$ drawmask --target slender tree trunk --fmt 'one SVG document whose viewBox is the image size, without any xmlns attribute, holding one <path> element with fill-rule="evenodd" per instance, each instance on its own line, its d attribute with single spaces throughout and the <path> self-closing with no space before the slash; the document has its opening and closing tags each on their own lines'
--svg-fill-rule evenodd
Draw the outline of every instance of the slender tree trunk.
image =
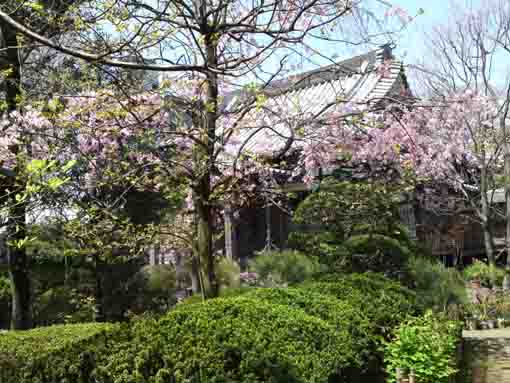
<svg viewBox="0 0 510 383">
<path fill-rule="evenodd" d="M 11 246 L 8 250 L 8 259 L 9 273 L 11 284 L 12 298 L 11 329 L 16 330 L 21 330 L 30 329 L 33 325 L 32 321 L 31 298 L 31 283 L 29 273 L 29 263 L 24 249 L 17 249 Z"/>
<path fill-rule="evenodd" d="M 215 271 L 215 261 L 212 246 L 212 220 L 211 209 L 207 204 L 199 203 L 197 207 L 198 217 L 198 234 L 197 239 L 199 262 L 200 260 L 200 271 L 202 274 L 202 290 L 206 298 L 218 296 L 218 289 Z"/>
<path fill-rule="evenodd" d="M 199 261 L 197 257 L 198 255 L 198 251 L 194 250 L 194 254 L 192 254 L 191 259 L 191 266 L 190 275 L 192 287 L 193 294 L 197 294 L 202 292 L 202 288 L 200 274 L 200 265 Z"/>
<path fill-rule="evenodd" d="M 12 289 L 12 303 L 11 328 L 20 330 L 24 329 L 28 329 L 32 327 L 31 297 L 31 286 L 29 272 L 29 261 L 27 256 L 25 247 L 8 246 L 8 260 L 9 272 Z M 15 111 L 22 94 L 21 87 L 21 64 L 18 53 L 18 40 L 15 31 L 10 27 L 0 23 L 0 29 L 4 39 L 6 46 L 7 67 L 0 68 L 8 73 L 5 80 L 6 101 L 8 113 Z M 9 230 L 9 241 L 15 241 L 23 240 L 26 236 L 26 205 L 22 203 L 13 207 L 9 213 L 11 220 Z M 19 185 L 18 187 L 21 191 L 24 185 Z M 12 148 L 17 152 L 20 148 Z"/>
<path fill-rule="evenodd" d="M 205 103 L 205 113 L 200 119 L 202 132 L 201 139 L 202 145 L 196 148 L 195 163 L 195 169 L 197 178 L 194 188 L 194 199 L 197 221 L 197 247 L 196 251 L 199 259 L 202 279 L 202 293 L 207 298 L 218 296 L 219 290 L 215 270 L 215 261 L 213 249 L 213 213 L 211 203 L 211 173 L 214 163 L 214 154 L 216 135 L 216 125 L 218 109 L 218 75 L 210 70 L 207 74 L 207 95 Z M 207 31 L 207 21 L 204 17 L 203 31 L 205 36 L 206 53 L 208 66 L 214 69 L 217 64 L 217 57 L 215 36 Z M 205 13 L 205 8 L 200 11 Z"/>
<path fill-rule="evenodd" d="M 501 124 L 503 128 L 503 135 L 504 143 L 503 147 L 504 163 L 504 180 L 505 200 L 506 210 L 505 214 L 506 232 L 505 239 L 506 257 L 506 268 L 510 270 L 510 141 L 510 133 L 506 122 L 509 111 L 509 106 L 510 100 L 506 100 L 505 108 L 501 120 Z"/>
<path fill-rule="evenodd" d="M 481 198 L 481 224 L 483 232 L 485 249 L 488 260 L 489 265 L 495 266 L 494 243 L 492 228 L 491 210 L 490 204 L 488 200 L 488 175 L 486 167 L 482 165 L 481 174 L 480 186 Z"/>
</svg>

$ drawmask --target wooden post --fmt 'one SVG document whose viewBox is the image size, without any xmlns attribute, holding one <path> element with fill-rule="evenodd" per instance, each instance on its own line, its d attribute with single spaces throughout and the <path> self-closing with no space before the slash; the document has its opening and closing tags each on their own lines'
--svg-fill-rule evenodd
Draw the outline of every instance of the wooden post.
<svg viewBox="0 0 510 383">
<path fill-rule="evenodd" d="M 225 241 L 225 254 L 227 258 L 232 259 L 236 259 L 237 257 L 236 229 L 232 210 L 230 205 L 226 204 L 224 212 L 224 219 Z"/>
<path fill-rule="evenodd" d="M 409 383 L 416 383 L 416 378 L 414 370 L 411 370 L 409 376 Z"/>
<path fill-rule="evenodd" d="M 396 371 L 396 379 L 397 383 L 401 383 L 402 379 L 402 370 L 399 368 L 397 368 Z"/>
<path fill-rule="evenodd" d="M 407 373 L 407 372 L 400 368 L 397 368 L 396 371 L 396 375 L 397 383 L 411 383 L 410 378 L 409 380 L 410 376 Z"/>
</svg>

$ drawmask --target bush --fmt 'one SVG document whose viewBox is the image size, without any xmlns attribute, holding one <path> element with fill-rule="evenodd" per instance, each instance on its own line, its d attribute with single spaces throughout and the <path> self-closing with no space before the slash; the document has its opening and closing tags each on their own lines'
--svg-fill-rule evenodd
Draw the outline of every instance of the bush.
<svg viewBox="0 0 510 383">
<path fill-rule="evenodd" d="M 128 286 L 128 290 L 138 304 L 132 305 L 131 310 L 137 314 L 139 314 L 147 311 L 159 313 L 164 313 L 176 303 L 175 291 L 176 292 L 177 279 L 175 267 L 171 265 L 155 265 L 151 266 L 144 266 L 141 270 Z"/>
<path fill-rule="evenodd" d="M 296 288 L 275 289 L 269 288 L 263 288 L 259 289 L 255 289 L 246 296 L 255 299 L 302 309 L 308 314 L 324 320 L 333 326 L 341 340 L 342 358 L 347 358 L 350 362 L 351 367 L 363 370 L 367 368 L 369 359 L 375 355 L 374 327 L 363 312 L 358 309 L 347 302 L 341 301 L 332 296 L 323 294 L 313 291 Z"/>
<path fill-rule="evenodd" d="M 389 184 L 378 182 L 363 182 L 339 181 L 333 178 L 329 178 L 321 182 L 321 190 L 310 194 L 304 201 L 300 203 L 294 214 L 293 221 L 298 224 L 313 225 L 334 234 L 340 241 L 349 238 L 359 225 L 366 226 L 366 232 L 375 233 L 382 228 L 385 231 L 399 222 L 398 209 L 404 185 L 393 182 Z"/>
<path fill-rule="evenodd" d="M 290 233 L 288 243 L 289 248 L 295 249 L 308 256 L 315 257 L 321 264 L 328 265 L 328 268 L 335 267 L 335 262 L 340 259 L 344 259 L 344 256 L 347 250 L 342 244 L 343 240 L 337 233 L 325 231 L 321 231 L 319 232 L 294 232 Z"/>
<path fill-rule="evenodd" d="M 249 268 L 258 275 L 259 281 L 266 285 L 282 285 L 299 283 L 311 278 L 320 272 L 321 267 L 317 260 L 307 256 L 299 252 L 291 250 L 286 250 L 281 252 L 275 251 L 263 252 L 250 262 Z"/>
<path fill-rule="evenodd" d="M 35 329 L 28 331 L 11 331 L 0 335 L 0 382 L 5 383 L 55 383 L 59 382 L 88 383 L 92 382 L 95 367 L 101 364 L 101 359 L 109 353 L 114 341 L 121 339 L 121 326 L 110 324 L 92 324 L 68 325 L 61 325 Z"/>
<path fill-rule="evenodd" d="M 434 316 L 430 311 L 422 317 L 410 319 L 398 327 L 395 332 L 393 341 L 386 345 L 385 359 L 387 363 L 387 372 L 390 377 L 389 382 L 396 382 L 396 368 L 414 370 L 417 382 L 428 383 L 450 383 L 450 377 L 457 372 L 456 359 L 457 346 L 461 339 L 462 327 L 460 322 L 446 320 L 446 318 Z"/>
<path fill-rule="evenodd" d="M 132 342 L 121 344 L 111 352 L 108 361 L 101 370 L 103 382 L 172 382 L 176 383 L 201 382 L 228 382 L 249 383 L 264 382 L 285 383 L 326 382 L 333 373 L 348 364 L 339 345 L 340 339 L 333 326 L 322 320 L 308 315 L 302 310 L 243 297 L 213 299 L 201 304 L 179 306 L 159 321 L 142 321 L 134 325 Z"/>
<path fill-rule="evenodd" d="M 361 274 L 334 274 L 322 277 L 320 282 L 311 283 L 303 285 L 304 288 L 309 289 L 326 294 L 332 295 L 341 300 L 346 301 L 364 312 L 377 328 L 377 333 L 385 337 L 389 336 L 391 330 L 409 315 L 417 313 L 416 296 L 412 291 L 404 287 L 397 282 L 390 280 L 379 274 L 370 272 Z"/>
<path fill-rule="evenodd" d="M 494 278 L 497 286 L 501 286 L 505 273 L 504 269 L 490 266 L 483 262 L 479 261 L 475 261 L 473 264 L 466 267 L 463 272 L 465 280 L 480 280 L 483 285 L 493 287 L 492 278 Z"/>
<path fill-rule="evenodd" d="M 68 324 L 73 323 L 78 323 L 91 322 L 94 318 L 95 300 L 93 296 L 82 293 L 77 289 L 66 286 L 52 287 L 37 296 L 33 306 L 34 312 L 34 316 L 37 320 L 37 326 L 47 326 L 64 323 Z"/>
<path fill-rule="evenodd" d="M 7 328 L 9 327 L 11 307 L 11 288 L 9 279 L 0 275 L 0 328 Z"/>
<path fill-rule="evenodd" d="M 386 272 L 390 274 L 394 274 L 403 270 L 411 254 L 410 250 L 398 240 L 381 234 L 362 234 L 350 237 L 343 244 L 347 250 L 346 255 L 347 258 L 343 260 L 344 270 L 352 272 L 364 272 L 368 271 L 381 272 Z"/>
<path fill-rule="evenodd" d="M 219 293 L 219 296 L 224 298 L 231 297 L 235 297 L 243 295 L 249 292 L 253 291 L 253 288 L 245 286 L 241 287 L 235 288 L 222 288 Z M 188 297 L 179 302 L 178 306 L 186 305 L 195 304 L 204 302 L 203 298 L 201 294 L 195 294 Z"/>
<path fill-rule="evenodd" d="M 446 311 L 449 305 L 456 304 L 456 305 L 469 303 L 466 291 L 465 283 L 459 271 L 453 268 L 447 268 L 439 262 L 422 257 L 412 257 L 408 263 L 408 273 L 412 280 L 417 297 L 417 302 L 424 310 L 431 309 Z"/>
<path fill-rule="evenodd" d="M 220 257 L 216 264 L 216 273 L 218 281 L 220 288 L 236 288 L 240 286 L 240 267 L 238 263 L 234 260 L 226 257 Z"/>
</svg>

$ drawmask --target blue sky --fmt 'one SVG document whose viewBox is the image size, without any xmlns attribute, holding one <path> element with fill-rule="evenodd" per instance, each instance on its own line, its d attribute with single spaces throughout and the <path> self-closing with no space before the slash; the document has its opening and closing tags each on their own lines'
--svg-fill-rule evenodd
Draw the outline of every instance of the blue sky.
<svg viewBox="0 0 510 383">
<path fill-rule="evenodd" d="M 416 15 L 421 7 L 425 11 L 424 14 L 420 15 L 410 24 L 406 30 L 402 32 L 398 44 L 398 55 L 407 54 L 405 61 L 411 63 L 426 56 L 426 46 L 425 33 L 432 30 L 433 26 L 439 24 L 447 24 L 450 13 L 450 0 L 397 0 L 392 3 L 397 4 L 407 11 L 412 15 Z M 479 0 L 472 0 L 474 6 L 480 4 Z"/>
<path fill-rule="evenodd" d="M 366 7 L 380 19 L 389 7 L 380 2 L 390 3 L 407 11 L 410 16 L 417 16 L 404 29 L 392 35 L 397 47 L 394 53 L 407 64 L 412 64 L 427 57 L 426 33 L 432 31 L 434 26 L 441 25 L 447 25 L 449 17 L 455 15 L 451 4 L 464 4 L 469 1 L 473 7 L 478 7 L 483 0 L 367 0 Z M 313 44 L 327 57 L 335 58 L 334 53 L 340 56 L 335 60 L 348 58 L 375 48 L 377 44 L 386 41 L 386 37 L 381 39 L 374 39 L 374 43 L 367 47 L 366 45 L 341 47 L 335 43 L 318 42 Z M 395 31 L 403 26 L 397 16 L 386 18 L 387 25 L 383 29 Z M 308 69 L 314 65 L 325 65 L 326 61 L 314 56 L 311 63 L 304 63 L 304 69 Z M 348 35 L 352 42 L 354 35 Z M 424 12 L 419 14 L 422 8 Z"/>
</svg>

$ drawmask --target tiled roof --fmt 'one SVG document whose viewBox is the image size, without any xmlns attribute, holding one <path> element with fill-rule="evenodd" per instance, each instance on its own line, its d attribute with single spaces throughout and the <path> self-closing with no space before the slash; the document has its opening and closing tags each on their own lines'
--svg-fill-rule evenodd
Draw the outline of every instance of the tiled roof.
<svg viewBox="0 0 510 383">
<path fill-rule="evenodd" d="M 274 82 L 268 86 L 265 92 L 268 98 L 264 105 L 262 110 L 253 111 L 249 113 L 246 119 L 253 122 L 244 125 L 235 140 L 240 143 L 248 141 L 243 148 L 256 152 L 263 150 L 276 152 L 281 149 L 295 132 L 296 124 L 305 120 L 313 121 L 317 118 L 326 116 L 349 103 L 358 105 L 375 106 L 391 94 L 400 90 L 395 88 L 403 72 L 402 63 L 393 57 L 391 49 L 385 46 L 377 50 L 331 65 Z M 239 93 L 230 99 L 227 109 L 234 108 L 238 103 L 243 101 L 243 94 Z M 378 70 L 384 62 L 385 71 Z M 260 126 L 268 126 L 264 130 Z"/>
</svg>

